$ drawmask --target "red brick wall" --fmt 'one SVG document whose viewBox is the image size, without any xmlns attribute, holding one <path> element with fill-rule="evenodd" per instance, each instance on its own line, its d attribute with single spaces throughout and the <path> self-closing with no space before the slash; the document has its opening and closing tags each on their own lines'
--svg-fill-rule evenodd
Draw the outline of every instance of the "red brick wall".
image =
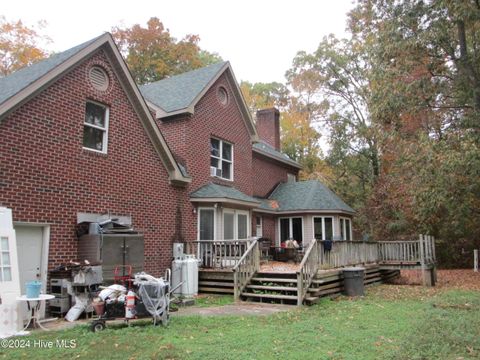
<svg viewBox="0 0 480 360">
<path fill-rule="evenodd" d="M 196 105 L 194 115 L 181 118 L 162 120 L 156 120 L 169 145 L 177 157 L 185 164 L 192 179 L 192 183 L 187 187 L 187 194 L 191 193 L 210 182 L 228 186 L 233 186 L 248 195 L 253 195 L 252 180 L 252 153 L 250 136 L 233 95 L 231 87 L 226 76 L 222 75 Z M 211 137 L 219 138 L 233 144 L 234 174 L 232 182 L 210 176 L 210 141 Z M 197 239 L 197 214 L 193 214 L 193 206 L 188 204 L 190 211 L 184 211 L 184 221 L 186 225 L 184 232 L 187 240 Z M 217 88 L 222 85 L 227 91 L 229 100 L 227 105 L 221 105 L 217 99 Z"/>
<path fill-rule="evenodd" d="M 254 180 L 253 185 L 253 192 L 255 196 L 266 197 L 276 186 L 279 182 L 287 182 L 287 174 L 290 173 L 298 176 L 298 169 L 281 163 L 260 154 L 254 153 L 253 156 L 253 176 Z"/>
<path fill-rule="evenodd" d="M 256 116 L 256 126 L 258 134 L 261 140 L 265 142 L 273 147 L 280 152 L 280 123 L 279 119 L 280 115 L 278 109 L 274 108 L 269 108 L 257 111 Z"/>
<path fill-rule="evenodd" d="M 14 221 L 51 223 L 49 268 L 76 258 L 76 241 L 74 233 L 77 212 L 108 213 L 132 216 L 135 228 L 143 232 L 145 236 L 145 255 L 146 271 L 159 276 L 171 263 L 171 243 L 175 235 L 175 219 L 178 215 L 177 206 L 183 208 L 183 212 L 192 213 L 185 203 L 185 191 L 176 189 L 169 185 L 167 173 L 126 96 L 115 78 L 105 55 L 101 52 L 78 66 L 55 83 L 0 122 L 0 204 L 12 208 Z M 83 125 L 85 113 L 85 103 L 88 98 L 110 106 L 108 155 L 100 154 L 82 149 Z M 87 71 L 92 63 L 101 64 L 109 73 L 112 81 L 108 92 L 102 93 L 92 89 L 87 80 Z"/>
<path fill-rule="evenodd" d="M 264 214 L 257 214 L 262 216 L 263 224 L 263 237 L 268 238 L 272 241 L 272 245 L 274 245 L 275 237 L 275 217 L 270 215 Z"/>
</svg>

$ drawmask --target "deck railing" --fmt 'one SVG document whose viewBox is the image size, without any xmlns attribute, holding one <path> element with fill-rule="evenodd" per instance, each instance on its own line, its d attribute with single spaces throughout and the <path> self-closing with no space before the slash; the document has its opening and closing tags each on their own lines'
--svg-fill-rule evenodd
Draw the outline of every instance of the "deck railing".
<svg viewBox="0 0 480 360">
<path fill-rule="evenodd" d="M 206 240 L 187 242 L 186 253 L 196 255 L 201 262 L 201 266 L 205 268 L 231 268 L 237 264 L 253 241 L 253 239 L 243 239 L 239 240 Z"/>
<path fill-rule="evenodd" d="M 409 241 L 382 241 L 378 242 L 378 261 L 384 263 L 394 262 L 397 263 L 410 263 L 431 264 L 436 262 L 434 238 L 432 236 L 424 235 L 420 235 L 419 240 Z"/>
<path fill-rule="evenodd" d="M 326 241 L 319 241 L 319 269 L 325 269 L 336 268 L 345 266 L 349 266 L 361 264 L 374 263 L 378 261 L 378 251 L 376 242 L 348 241 L 333 241 L 330 251 L 326 250 Z"/>
<path fill-rule="evenodd" d="M 249 283 L 255 273 L 259 271 L 260 267 L 260 251 L 259 244 L 256 238 L 255 238 L 241 258 L 233 268 L 234 278 L 234 296 L 235 300 L 239 300 L 242 292 Z"/>
<path fill-rule="evenodd" d="M 303 301 L 312 282 L 318 270 L 319 264 L 319 250 L 318 241 L 315 239 L 310 243 L 300 264 L 299 269 L 297 272 L 297 305 L 302 305 Z"/>
</svg>

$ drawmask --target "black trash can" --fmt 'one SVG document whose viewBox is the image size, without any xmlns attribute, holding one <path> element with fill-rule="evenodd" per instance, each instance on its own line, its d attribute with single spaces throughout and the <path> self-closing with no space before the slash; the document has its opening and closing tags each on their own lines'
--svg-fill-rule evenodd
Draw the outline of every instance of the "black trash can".
<svg viewBox="0 0 480 360">
<path fill-rule="evenodd" d="M 364 286 L 365 268 L 361 267 L 351 267 L 343 269 L 344 283 L 344 294 L 348 296 L 364 296 Z"/>
</svg>

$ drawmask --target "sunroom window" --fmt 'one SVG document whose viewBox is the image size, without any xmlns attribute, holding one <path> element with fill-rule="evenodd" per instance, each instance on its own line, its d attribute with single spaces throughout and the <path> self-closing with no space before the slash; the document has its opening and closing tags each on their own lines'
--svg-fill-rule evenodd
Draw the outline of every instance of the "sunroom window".
<svg viewBox="0 0 480 360">
<path fill-rule="evenodd" d="M 99 104 L 94 102 L 88 101 L 86 105 L 83 136 L 83 147 L 87 149 L 105 153 L 107 152 L 107 143 L 108 121 L 109 110 L 107 106 Z"/>
<path fill-rule="evenodd" d="M 333 240 L 333 217 L 315 217 L 313 218 L 314 226 L 314 238 L 318 240 Z"/>
<path fill-rule="evenodd" d="M 347 218 L 340 218 L 340 225 L 341 239 L 344 240 L 350 241 L 351 239 L 351 220 Z"/>
<path fill-rule="evenodd" d="M 215 176 L 224 179 L 229 180 L 233 179 L 233 145 L 222 140 L 211 138 L 211 162 L 210 166 L 211 172 L 211 176 Z"/>
</svg>

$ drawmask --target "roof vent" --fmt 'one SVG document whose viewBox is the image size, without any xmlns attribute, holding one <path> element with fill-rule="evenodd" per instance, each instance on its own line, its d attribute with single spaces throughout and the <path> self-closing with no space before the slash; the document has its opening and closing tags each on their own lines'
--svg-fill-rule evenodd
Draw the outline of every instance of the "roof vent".
<svg viewBox="0 0 480 360">
<path fill-rule="evenodd" d="M 220 104 L 224 105 L 224 106 L 228 104 L 228 94 L 226 89 L 222 86 L 220 86 L 217 90 L 217 97 Z"/>
<path fill-rule="evenodd" d="M 109 85 L 109 79 L 107 74 L 105 70 L 99 66 L 93 66 L 90 70 L 89 75 L 89 79 L 92 86 L 96 89 L 100 91 L 106 91 Z"/>
</svg>

